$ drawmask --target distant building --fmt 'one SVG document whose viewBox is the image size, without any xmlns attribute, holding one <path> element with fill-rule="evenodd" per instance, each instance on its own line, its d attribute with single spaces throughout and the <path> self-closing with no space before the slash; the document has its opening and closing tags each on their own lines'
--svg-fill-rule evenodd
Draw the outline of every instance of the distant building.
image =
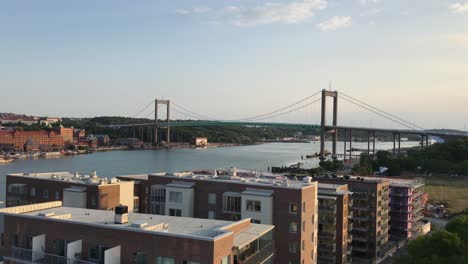
<svg viewBox="0 0 468 264">
<path fill-rule="evenodd" d="M 147 213 L 164 215 L 238 221 L 249 217 L 253 223 L 276 225 L 274 234 L 276 251 L 275 264 L 312 264 L 317 263 L 317 236 L 318 232 L 317 191 L 318 184 L 310 181 L 310 177 L 300 181 L 290 181 L 283 176 L 240 170 L 233 168 L 227 170 L 215 171 L 204 170 L 169 174 L 163 173 L 158 173 L 146 175 L 122 176 L 117 178 L 124 180 L 130 180 L 135 182 L 134 194 L 139 194 L 142 201 L 146 199 L 145 205 Z"/>
<path fill-rule="evenodd" d="M 271 264 L 274 257 L 274 225 L 252 224 L 249 218 L 235 222 L 132 213 L 124 206 L 117 207 L 115 211 L 95 210 L 67 207 L 62 207 L 61 201 L 45 203 L 0 209 L 2 240 L 0 247 L 0 257 L 10 263 L 64 263 L 87 264 L 93 263 L 112 264 L 230 264 Z"/>
<path fill-rule="evenodd" d="M 351 250 L 352 230 L 353 226 L 352 221 L 352 211 L 348 209 L 352 204 L 352 194 L 348 189 L 347 185 L 324 184 L 320 183 L 318 187 L 318 259 L 317 263 L 322 264 L 344 264 L 351 263 Z"/>
<path fill-rule="evenodd" d="M 16 115 L 13 114 L 9 115 L 5 115 L 1 117 L 0 118 L 0 123 L 3 124 L 17 124 L 21 123 L 27 125 L 33 125 L 38 124 L 39 120 L 39 118 L 35 117 L 20 115 Z"/>
<path fill-rule="evenodd" d="M 108 135 L 98 134 L 93 134 L 92 136 L 97 139 L 97 142 L 98 146 L 108 146 L 110 143 L 110 137 Z"/>
<path fill-rule="evenodd" d="M 389 245 L 389 201 L 390 185 L 389 180 L 349 176 L 341 177 L 332 177 L 323 176 L 313 178 L 320 183 L 337 184 L 347 184 L 349 189 L 352 193 L 352 198 L 353 202 L 351 207 L 353 223 L 352 236 L 352 257 L 353 263 L 376 263 L 387 256 Z"/>
<path fill-rule="evenodd" d="M 47 126 L 52 126 L 50 125 L 55 124 L 61 122 L 62 120 L 61 118 L 57 118 L 45 117 L 46 118 L 41 118 L 39 121 L 39 123 Z"/>
<path fill-rule="evenodd" d="M 195 137 L 194 139 L 193 137 L 191 144 L 196 146 L 197 147 L 206 147 L 208 144 L 208 138 L 206 137 Z"/>
<path fill-rule="evenodd" d="M 75 140 L 76 140 L 80 138 L 84 138 L 86 136 L 86 132 L 85 129 L 73 129 L 73 136 Z"/>
<path fill-rule="evenodd" d="M 423 221 L 424 213 L 424 209 L 427 202 L 426 196 L 424 190 L 424 183 L 422 180 L 402 179 L 388 177 L 386 178 L 377 178 L 378 179 L 386 180 L 390 182 L 390 239 L 397 241 L 404 239 L 416 238 L 423 233 L 423 228 L 425 224 Z M 377 177 L 362 177 L 366 179 L 370 178 L 374 179 Z"/>
<path fill-rule="evenodd" d="M 50 173 L 27 173 L 11 174 L 7 175 L 6 180 L 7 191 L 6 194 L 6 207 L 54 201 L 63 201 L 65 206 L 83 208 L 110 210 L 114 209 L 117 205 L 122 204 L 127 205 L 131 211 L 138 211 L 138 198 L 133 196 L 133 190 L 134 186 L 133 182 L 120 181 L 116 178 L 110 179 L 99 177 L 94 173 L 91 175 L 81 175 L 77 173 L 63 172 L 52 172 Z"/>
<path fill-rule="evenodd" d="M 0 149 L 5 149 L 27 151 L 51 150 L 55 150 L 55 151 L 63 149 L 64 144 L 64 140 L 62 136 L 58 133 L 53 131 L 50 132 L 46 131 L 0 131 Z"/>
<path fill-rule="evenodd" d="M 74 138 L 73 139 L 74 133 L 74 129 L 72 128 L 67 128 L 60 125 L 59 127 L 55 129 L 62 137 L 64 141 L 65 142 L 72 143 Z"/>
</svg>

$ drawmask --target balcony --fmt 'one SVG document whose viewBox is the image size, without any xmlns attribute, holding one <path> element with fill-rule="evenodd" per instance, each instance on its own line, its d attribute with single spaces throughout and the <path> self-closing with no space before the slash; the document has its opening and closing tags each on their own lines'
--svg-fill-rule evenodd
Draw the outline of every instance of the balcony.
<svg viewBox="0 0 468 264">
<path fill-rule="evenodd" d="M 353 237 L 353 241 L 366 242 L 368 242 L 369 239 L 367 237 L 363 237 L 354 235 Z"/>
<path fill-rule="evenodd" d="M 369 211 L 370 209 L 371 208 L 367 205 L 353 205 L 351 208 L 351 210 L 360 211 Z"/>
<path fill-rule="evenodd" d="M 13 263 L 30 264 L 94 264 L 93 262 L 89 262 L 77 259 L 73 259 L 51 254 L 40 252 L 34 251 L 27 249 L 15 247 L 11 247 L 11 256 L 4 256 L 4 260 L 12 261 Z"/>
<path fill-rule="evenodd" d="M 353 231 L 356 231 L 367 232 L 370 230 L 368 229 L 370 228 L 366 227 L 357 226 L 353 228 Z"/>
<path fill-rule="evenodd" d="M 238 261 L 239 264 L 250 264 L 263 263 L 267 260 L 272 259 L 274 255 L 275 249 L 274 243 L 273 242 L 268 245 L 259 251 L 255 254 L 248 257 L 247 259 Z M 242 258 L 243 257 L 239 258 L 242 259 Z"/>
</svg>

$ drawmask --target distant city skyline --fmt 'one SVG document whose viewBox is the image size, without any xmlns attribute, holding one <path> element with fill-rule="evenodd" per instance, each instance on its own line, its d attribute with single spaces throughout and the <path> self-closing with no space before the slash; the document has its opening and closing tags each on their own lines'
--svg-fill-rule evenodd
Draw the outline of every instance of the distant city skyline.
<svg viewBox="0 0 468 264">
<path fill-rule="evenodd" d="M 232 120 L 270 112 L 329 87 L 352 96 L 426 128 L 447 128 L 464 130 L 468 122 L 463 120 L 468 113 L 468 0 L 416 0 L 410 1 L 390 0 L 258 0 L 126 1 L 122 0 L 92 1 L 17 1 L 0 2 L 0 81 L 1 97 L 0 112 L 59 117 L 132 116 L 155 98 L 170 99 L 195 112 L 219 119 Z M 339 124 L 360 126 L 399 127 L 341 100 Z M 303 111 L 266 121 L 319 123 L 319 103 Z M 139 116 L 147 116 L 152 111 L 148 109 Z M 179 115 L 174 112 L 174 118 L 190 118 Z"/>
</svg>

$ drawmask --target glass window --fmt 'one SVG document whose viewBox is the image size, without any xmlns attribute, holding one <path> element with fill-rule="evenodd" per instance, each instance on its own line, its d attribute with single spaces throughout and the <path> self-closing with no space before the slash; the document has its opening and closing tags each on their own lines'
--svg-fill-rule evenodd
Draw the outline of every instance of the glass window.
<svg viewBox="0 0 468 264">
<path fill-rule="evenodd" d="M 292 233 L 297 233 L 297 223 L 295 222 L 290 222 L 289 227 L 289 232 Z"/>
<path fill-rule="evenodd" d="M 178 192 L 170 191 L 169 194 L 169 202 L 178 203 L 182 203 L 182 192 Z"/>
<path fill-rule="evenodd" d="M 136 263 L 139 264 L 147 264 L 148 260 L 147 262 L 147 257 L 145 253 L 143 252 L 137 252 L 136 255 Z"/>
<path fill-rule="evenodd" d="M 302 224 L 302 231 L 305 232 L 305 221 L 303 221 Z"/>
<path fill-rule="evenodd" d="M 303 202 L 302 208 L 304 213 L 306 212 L 306 202 Z"/>
<path fill-rule="evenodd" d="M 156 264 L 175 264 L 175 259 L 170 257 L 165 257 L 159 256 L 157 257 L 156 258 Z"/>
<path fill-rule="evenodd" d="M 222 258 L 221 263 L 222 264 L 230 264 L 230 256 L 226 256 Z"/>
<path fill-rule="evenodd" d="M 170 208 L 169 211 L 169 215 L 172 216 L 176 216 L 180 217 L 181 215 L 181 210 L 179 209 L 174 209 Z"/>
<path fill-rule="evenodd" d="M 240 194 L 233 194 L 229 193 L 231 194 L 223 194 L 223 211 L 227 213 L 241 213 L 241 198 Z"/>
<path fill-rule="evenodd" d="M 248 200 L 246 202 L 246 209 L 247 211 L 251 211 L 260 212 L 261 210 L 261 203 L 260 201 Z"/>
<path fill-rule="evenodd" d="M 289 212 L 293 214 L 296 214 L 298 210 L 298 204 L 296 203 L 290 203 L 289 206 Z"/>
<path fill-rule="evenodd" d="M 215 214 L 215 212 L 213 211 L 208 211 L 208 219 L 216 219 Z"/>
<path fill-rule="evenodd" d="M 209 193 L 208 196 L 208 204 L 215 205 L 216 205 L 216 193 Z"/>
<path fill-rule="evenodd" d="M 44 190 L 43 193 L 43 198 L 48 198 L 49 197 L 49 193 L 48 190 Z"/>
<path fill-rule="evenodd" d="M 56 200 L 60 200 L 60 195 L 58 191 L 56 191 L 55 194 L 55 198 Z"/>
<path fill-rule="evenodd" d="M 292 253 L 297 253 L 297 241 L 289 241 L 289 252 Z"/>
<path fill-rule="evenodd" d="M 31 187 L 30 191 L 30 195 L 31 197 L 35 197 L 36 195 L 36 191 L 35 187 Z"/>
</svg>

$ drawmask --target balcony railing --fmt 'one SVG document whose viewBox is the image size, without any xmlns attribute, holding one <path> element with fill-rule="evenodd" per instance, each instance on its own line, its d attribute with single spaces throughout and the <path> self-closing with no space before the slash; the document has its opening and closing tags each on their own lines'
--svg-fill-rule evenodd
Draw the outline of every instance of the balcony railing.
<svg viewBox="0 0 468 264">
<path fill-rule="evenodd" d="M 15 247 L 11 247 L 11 256 L 4 256 L 5 260 L 13 261 L 14 263 L 35 264 L 94 264 L 94 263 L 81 260 L 77 259 L 73 259 L 51 254 L 40 252 L 34 251 L 27 249 Z"/>
</svg>

